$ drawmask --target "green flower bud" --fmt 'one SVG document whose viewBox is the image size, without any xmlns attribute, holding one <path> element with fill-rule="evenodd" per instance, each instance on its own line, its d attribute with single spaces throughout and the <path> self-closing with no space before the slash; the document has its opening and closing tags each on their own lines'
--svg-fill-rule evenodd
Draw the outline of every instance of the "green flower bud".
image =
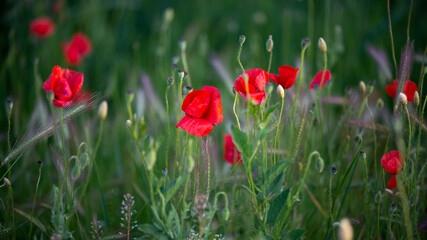
<svg viewBox="0 0 427 240">
<path fill-rule="evenodd" d="M 246 36 L 244 35 L 240 35 L 239 40 L 240 45 L 243 45 L 246 39 Z"/>
<path fill-rule="evenodd" d="M 271 52 L 273 50 L 273 46 L 274 44 L 272 39 L 272 35 L 269 35 L 269 37 L 266 43 L 266 48 L 267 52 Z"/>
</svg>

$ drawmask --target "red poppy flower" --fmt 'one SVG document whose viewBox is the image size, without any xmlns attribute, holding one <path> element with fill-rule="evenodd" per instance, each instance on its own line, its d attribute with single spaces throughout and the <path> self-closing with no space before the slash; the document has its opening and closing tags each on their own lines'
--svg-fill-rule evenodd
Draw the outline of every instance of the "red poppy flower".
<svg viewBox="0 0 427 240">
<path fill-rule="evenodd" d="M 232 135 L 230 134 L 225 134 L 223 135 L 224 139 L 224 158 L 229 164 L 234 165 L 239 165 L 242 163 L 241 154 L 237 149 L 234 144 L 232 140 Z"/>
<path fill-rule="evenodd" d="M 236 80 L 234 84 L 234 88 L 245 100 L 252 99 L 253 103 L 257 105 L 262 104 L 265 98 L 265 83 L 269 82 L 269 78 L 267 74 L 268 73 L 261 69 L 250 69 L 239 76 Z M 243 77 L 245 74 L 248 78 L 248 93 L 247 91 L 245 81 Z"/>
<path fill-rule="evenodd" d="M 85 34 L 81 33 L 77 33 L 75 34 L 74 34 L 70 42 L 67 42 L 63 43 L 62 48 L 66 60 L 69 65 L 73 66 L 77 66 L 82 62 L 83 58 L 87 56 L 91 51 L 92 49 L 92 45 L 90 40 Z"/>
<path fill-rule="evenodd" d="M 407 97 L 407 99 L 408 101 L 413 102 L 414 100 L 414 95 L 416 91 L 418 91 L 417 85 L 413 82 L 409 80 L 407 80 L 404 87 L 403 92 Z M 387 85 L 386 87 L 386 91 L 388 94 L 390 96 L 395 99 L 398 85 L 398 81 L 395 79 L 392 85 Z"/>
<path fill-rule="evenodd" d="M 388 173 L 392 174 L 392 175 L 388 184 L 388 188 L 390 189 L 394 189 L 397 185 L 397 183 L 395 175 L 401 172 L 401 170 L 403 167 L 404 163 L 404 159 L 400 152 L 398 151 L 391 151 L 387 153 L 381 158 L 381 163 L 382 165 Z"/>
<path fill-rule="evenodd" d="M 309 90 L 316 89 L 314 88 L 320 86 L 320 90 L 321 89 L 324 88 L 325 84 L 329 81 L 331 80 L 331 74 L 329 70 L 326 70 L 324 77 L 322 86 L 321 87 L 320 85 L 322 81 L 323 72 L 325 71 L 321 70 L 315 75 L 312 81 L 309 86 Z"/>
<path fill-rule="evenodd" d="M 73 102 L 73 99 L 80 90 L 83 84 L 83 74 L 67 69 L 63 69 L 59 66 L 55 66 L 53 69 L 51 74 L 48 79 L 44 82 L 43 87 L 46 92 L 51 91 L 54 93 L 54 97 L 53 102 L 54 105 L 61 108 L 70 106 Z"/>
<path fill-rule="evenodd" d="M 270 73 L 269 76 L 276 84 L 280 85 L 285 89 L 292 87 L 296 79 L 299 68 L 295 69 L 291 66 L 287 66 L 283 65 L 279 68 L 279 75 L 274 74 Z"/>
<path fill-rule="evenodd" d="M 181 109 L 185 112 L 186 116 L 184 116 L 176 126 L 177 128 L 180 127 L 187 132 L 192 135 L 199 136 L 204 136 L 211 132 L 213 127 L 222 122 L 223 118 L 223 113 L 221 100 L 219 91 L 214 87 L 209 86 L 205 86 L 200 90 L 195 90 L 188 94 L 184 100 Z"/>
<path fill-rule="evenodd" d="M 50 36 L 54 33 L 55 28 L 55 24 L 54 23 L 50 18 L 46 17 L 40 17 L 35 19 L 30 23 L 30 27 L 29 27 L 31 35 L 41 39 L 46 38 Z"/>
</svg>

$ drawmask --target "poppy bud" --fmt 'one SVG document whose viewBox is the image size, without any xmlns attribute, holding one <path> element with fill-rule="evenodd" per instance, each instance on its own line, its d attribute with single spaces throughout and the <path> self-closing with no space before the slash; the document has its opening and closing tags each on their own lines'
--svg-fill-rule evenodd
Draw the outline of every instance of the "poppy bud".
<svg viewBox="0 0 427 240">
<path fill-rule="evenodd" d="M 126 126 L 130 129 L 132 125 L 131 119 L 130 121 L 129 118 L 126 122 Z"/>
<path fill-rule="evenodd" d="M 360 92 L 361 90 L 362 95 L 366 95 L 366 83 L 365 85 L 364 81 L 360 81 L 359 84 Z"/>
<path fill-rule="evenodd" d="M 228 208 L 224 208 L 222 212 L 223 219 L 226 221 L 228 221 L 230 213 L 229 214 L 229 209 Z"/>
<path fill-rule="evenodd" d="M 390 207 L 390 209 L 391 213 L 395 213 L 397 209 L 397 205 L 394 203 L 392 203 Z"/>
<path fill-rule="evenodd" d="M 195 165 L 194 160 L 191 156 L 188 158 L 187 168 L 187 172 L 190 173 L 191 173 Z"/>
<path fill-rule="evenodd" d="M 354 141 L 358 143 L 360 143 L 362 140 L 362 136 L 359 134 L 358 134 L 354 137 Z"/>
<path fill-rule="evenodd" d="M 77 165 L 72 169 L 72 170 L 71 174 L 72 178 L 73 181 L 77 179 L 80 175 L 81 171 L 81 167 Z"/>
<path fill-rule="evenodd" d="M 167 8 L 164 14 L 164 21 L 169 24 L 170 23 L 173 21 L 174 17 L 174 10 L 171 8 Z"/>
<path fill-rule="evenodd" d="M 363 150 L 361 150 L 359 154 L 361 155 L 359 156 L 363 159 L 361 160 L 366 160 L 366 152 Z"/>
<path fill-rule="evenodd" d="M 310 44 L 310 40 L 307 38 L 303 38 L 301 42 L 301 46 L 304 51 Z"/>
<path fill-rule="evenodd" d="M 283 99 L 285 98 L 285 93 L 284 88 L 280 85 L 278 85 L 277 90 L 277 92 L 280 98 Z"/>
<path fill-rule="evenodd" d="M 184 70 L 179 70 L 178 73 L 179 78 L 182 80 L 184 78 L 185 74 Z"/>
<path fill-rule="evenodd" d="M 146 159 L 147 166 L 147 170 L 150 171 L 152 170 L 155 164 L 157 159 L 157 155 L 155 150 L 150 150 L 150 151 L 147 156 Z"/>
<path fill-rule="evenodd" d="M 318 47 L 321 52 L 326 53 L 327 51 L 327 47 L 326 43 L 322 37 L 320 39 L 319 37 L 318 43 Z"/>
<path fill-rule="evenodd" d="M 267 52 L 271 52 L 273 49 L 273 47 L 274 43 L 273 45 L 272 35 L 269 35 L 269 37 L 266 43 L 266 48 Z"/>
<path fill-rule="evenodd" d="M 54 92 L 52 90 L 48 90 L 46 93 L 47 99 L 50 101 L 48 102 L 52 102 L 54 98 Z"/>
<path fill-rule="evenodd" d="M 105 120 L 106 117 L 108 112 L 108 105 L 106 101 L 104 100 L 100 105 L 98 112 L 98 116 L 99 116 L 101 120 Z"/>
<path fill-rule="evenodd" d="M 382 109 L 384 106 L 384 101 L 382 99 L 378 99 L 377 104 L 377 108 Z"/>
<path fill-rule="evenodd" d="M 414 95 L 414 103 L 416 107 L 420 104 L 420 99 L 418 91 L 416 91 Z"/>
<path fill-rule="evenodd" d="M 11 99 L 7 99 L 6 102 L 8 110 L 7 108 L 7 110 L 10 111 L 13 107 L 13 100 Z"/>
<path fill-rule="evenodd" d="M 169 87 L 173 85 L 174 83 L 174 78 L 173 77 L 169 77 L 167 80 L 167 86 Z"/>
<path fill-rule="evenodd" d="M 375 196 L 375 203 L 380 203 L 382 199 L 382 195 L 381 191 L 378 191 L 376 195 Z"/>
<path fill-rule="evenodd" d="M 166 176 L 168 172 L 167 168 L 163 168 L 162 171 L 162 175 L 165 176 Z"/>
<path fill-rule="evenodd" d="M 186 41 L 184 39 L 180 39 L 178 44 L 180 49 L 182 50 L 180 51 L 185 51 L 186 49 Z"/>
<path fill-rule="evenodd" d="M 240 35 L 239 40 L 240 45 L 243 45 L 246 39 L 246 36 L 244 35 Z"/>
<path fill-rule="evenodd" d="M 131 104 L 134 99 L 135 94 L 134 93 L 133 91 L 129 90 L 126 92 L 126 98 L 127 104 Z"/>
<path fill-rule="evenodd" d="M 400 93 L 399 96 L 399 100 L 400 104 L 404 105 L 402 106 L 407 106 L 407 97 L 404 93 Z"/>
<path fill-rule="evenodd" d="M 11 185 L 11 183 L 9 179 L 5 177 L 4 178 L 4 184 L 8 186 L 9 188 Z"/>
<path fill-rule="evenodd" d="M 332 175 L 336 175 L 337 171 L 337 169 L 334 165 L 331 169 L 331 173 Z"/>
<path fill-rule="evenodd" d="M 339 226 L 339 233 L 338 231 L 339 239 L 342 240 L 352 240 L 354 235 L 352 226 L 350 220 L 346 218 L 345 218 L 341 220 Z"/>
<path fill-rule="evenodd" d="M 371 82 L 369 85 L 368 83 L 367 89 L 367 93 L 368 95 L 372 93 L 374 88 L 374 86 Z"/>
</svg>

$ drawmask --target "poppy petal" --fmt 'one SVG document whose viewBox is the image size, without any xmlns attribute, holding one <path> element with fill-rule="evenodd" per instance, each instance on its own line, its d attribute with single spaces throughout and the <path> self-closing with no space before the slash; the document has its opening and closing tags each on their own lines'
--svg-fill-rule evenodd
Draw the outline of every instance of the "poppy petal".
<svg viewBox="0 0 427 240">
<path fill-rule="evenodd" d="M 190 134 L 196 136 L 205 136 L 211 132 L 213 127 L 213 124 L 209 121 L 203 119 L 193 118 L 192 118 L 188 116 L 184 116 L 176 126 L 176 128 L 180 127 L 181 128 Z"/>
<path fill-rule="evenodd" d="M 275 74 L 269 73 L 269 76 L 272 81 L 278 85 L 279 85 L 279 76 Z"/>
<path fill-rule="evenodd" d="M 211 97 L 209 92 L 202 90 L 195 90 L 188 94 L 183 103 L 181 109 L 188 115 L 195 118 L 201 118 L 207 113 Z"/>
<path fill-rule="evenodd" d="M 395 98 L 396 96 L 396 81 L 395 79 L 392 85 L 387 85 L 386 88 L 385 87 L 387 93 L 390 97 Z"/>
<path fill-rule="evenodd" d="M 210 93 L 210 98 L 209 109 L 207 115 L 203 118 L 206 120 L 210 121 L 214 126 L 223 121 L 223 112 L 219 89 L 209 86 L 205 86 L 201 89 L 203 90 L 209 93 Z"/>
<path fill-rule="evenodd" d="M 394 175 L 392 175 L 388 183 L 387 188 L 392 190 L 393 189 L 397 187 L 397 183 L 396 176 Z"/>
<path fill-rule="evenodd" d="M 414 100 L 414 95 L 416 91 L 418 91 L 417 85 L 413 82 L 409 80 L 407 80 L 405 84 L 404 90 L 403 91 L 406 96 L 408 101 L 413 102 Z"/>
</svg>

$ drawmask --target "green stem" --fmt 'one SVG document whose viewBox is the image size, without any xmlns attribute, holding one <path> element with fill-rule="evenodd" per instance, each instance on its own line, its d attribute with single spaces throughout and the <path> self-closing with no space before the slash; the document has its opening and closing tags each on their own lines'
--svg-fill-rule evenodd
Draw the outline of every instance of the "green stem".
<svg viewBox="0 0 427 240">
<path fill-rule="evenodd" d="M 179 140 L 180 128 L 177 128 L 176 134 L 176 138 L 175 155 L 175 161 L 174 165 L 173 178 L 171 179 L 175 179 L 175 175 L 178 171 L 179 166 L 176 166 L 177 163 L 180 156 L 178 155 L 179 151 L 178 152 L 179 144 Z M 179 106 L 183 105 L 182 104 L 182 92 L 183 80 L 184 74 L 182 74 L 180 78 L 180 83 L 178 91 L 179 97 Z M 180 121 L 182 113 L 181 108 L 180 106 L 178 109 L 178 121 Z"/>
<path fill-rule="evenodd" d="M 235 98 L 233 107 L 233 111 L 236 118 L 236 120 L 239 130 L 241 130 L 241 128 L 238 116 L 236 109 L 236 107 L 238 104 L 238 95 L 236 91 L 235 96 Z"/>
<path fill-rule="evenodd" d="M 67 167 L 67 163 L 65 151 L 65 142 L 64 138 L 63 119 L 63 108 L 60 108 L 60 120 L 61 134 L 62 148 L 62 152 L 64 163 L 64 174 L 65 192 L 66 192 L 65 199 L 66 204 L 68 205 L 68 180 L 67 171 L 68 171 Z"/>
<path fill-rule="evenodd" d="M 372 112 L 369 106 L 368 102 L 366 102 L 366 106 L 369 112 L 371 120 L 372 128 L 373 128 L 374 142 L 374 160 L 376 160 L 377 154 L 377 144 L 376 129 L 374 117 Z M 375 176 L 377 173 L 377 161 L 374 161 Z"/>
<path fill-rule="evenodd" d="M 39 172 L 38 179 L 37 181 L 35 194 L 32 207 L 30 218 L 30 224 L 29 239 L 31 239 L 32 227 L 32 220 L 33 218 L 35 205 L 37 197 L 39 185 L 41 177 L 41 172 L 43 163 L 40 163 L 39 166 Z"/>
<path fill-rule="evenodd" d="M 409 112 L 406 105 L 405 104 L 405 109 L 407 114 L 408 122 L 409 135 L 408 144 L 407 151 L 406 160 L 409 161 L 409 155 L 410 151 L 411 139 L 412 133 L 411 128 L 410 117 Z M 406 167 L 405 169 L 407 169 Z"/>
<path fill-rule="evenodd" d="M 395 76 L 397 77 L 398 75 L 397 71 L 398 71 L 396 59 L 394 47 L 394 42 L 392 30 L 392 27 L 390 13 L 390 0 L 387 0 L 387 11 L 388 15 L 389 29 L 391 41 L 392 53 L 393 60 L 396 74 Z"/>
<path fill-rule="evenodd" d="M 301 58 L 299 74 L 298 79 L 297 88 L 295 96 L 293 103 L 291 107 L 290 121 L 291 135 L 290 133 L 291 138 L 289 139 L 293 139 L 293 134 L 294 126 L 293 128 L 294 119 L 296 112 L 298 98 L 300 86 L 302 78 L 303 69 L 304 59 L 305 52 L 307 47 L 303 47 L 302 51 L 301 52 Z"/>
<path fill-rule="evenodd" d="M 279 136 L 279 130 L 282 117 L 283 110 L 284 106 L 284 98 L 282 98 L 281 109 L 278 122 L 276 132 L 274 144 L 273 162 L 273 166 L 276 162 L 276 142 Z"/>
<path fill-rule="evenodd" d="M 8 189 L 8 194 L 7 199 L 10 216 L 10 223 L 13 227 L 15 223 L 14 220 L 14 208 L 13 191 L 12 186 L 9 186 Z M 8 148 L 8 152 L 9 154 L 11 150 L 10 139 L 11 121 L 12 107 L 9 107 L 8 116 L 8 129 L 7 136 Z M 11 180 L 11 165 L 9 161 L 8 164 L 8 179 Z"/>
<path fill-rule="evenodd" d="M 187 74 L 187 84 L 190 86 L 192 86 L 190 76 L 187 60 L 186 56 L 186 52 L 184 48 L 181 52 L 182 61 L 183 63 L 184 69 Z M 182 95 L 180 95 L 180 98 L 182 98 Z"/>
<path fill-rule="evenodd" d="M 245 70 L 241 62 L 240 58 L 243 45 L 243 43 L 241 43 L 239 49 L 237 57 L 237 60 L 242 70 L 242 72 L 245 72 Z"/>
<path fill-rule="evenodd" d="M 422 130 L 423 126 L 423 117 L 427 101 L 427 97 L 425 97 L 421 114 L 420 123 L 419 121 L 420 126 L 419 129 L 417 142 L 416 155 L 415 167 L 417 168 L 418 158 L 419 147 L 421 135 Z"/>
<path fill-rule="evenodd" d="M 329 183 L 329 192 L 330 208 L 330 217 L 333 223 L 335 220 L 334 221 L 333 211 L 333 202 L 334 204 L 333 199 L 332 190 L 333 176 L 335 175 L 331 175 Z M 336 239 L 335 227 L 334 229 L 334 227 L 332 228 L 333 232 L 334 239 Z"/>
<path fill-rule="evenodd" d="M 166 107 L 167 123 L 167 144 L 166 148 L 165 157 L 166 169 L 168 169 L 168 157 L 170 141 L 170 126 L 169 111 L 168 94 L 170 88 L 169 85 L 166 89 L 165 96 Z"/>
<path fill-rule="evenodd" d="M 311 162 L 313 156 L 316 155 L 319 157 L 320 157 L 320 153 L 317 151 L 313 151 L 309 156 L 308 162 L 304 173 L 303 178 L 297 191 L 289 207 L 288 208 L 286 213 L 282 219 L 282 220 L 279 226 L 275 239 L 278 240 L 281 232 L 285 223 L 285 221 L 287 217 L 292 209 L 294 205 L 297 200 L 298 196 L 303 185 L 307 176 L 308 170 L 310 166 Z"/>
<path fill-rule="evenodd" d="M 273 51 L 271 49 L 270 53 L 269 58 L 268 70 L 267 73 L 270 73 L 272 60 Z"/>
<path fill-rule="evenodd" d="M 320 93 L 323 88 L 323 85 L 327 67 L 327 54 L 328 53 L 324 52 L 324 67 L 322 75 L 321 82 L 319 88 L 318 92 L 317 90 L 315 105 L 316 104 L 315 110 L 319 116 L 320 126 L 323 126 L 322 121 L 322 119 L 320 115 L 320 106 L 319 101 Z M 323 132 L 322 133 L 323 135 Z"/>
</svg>

